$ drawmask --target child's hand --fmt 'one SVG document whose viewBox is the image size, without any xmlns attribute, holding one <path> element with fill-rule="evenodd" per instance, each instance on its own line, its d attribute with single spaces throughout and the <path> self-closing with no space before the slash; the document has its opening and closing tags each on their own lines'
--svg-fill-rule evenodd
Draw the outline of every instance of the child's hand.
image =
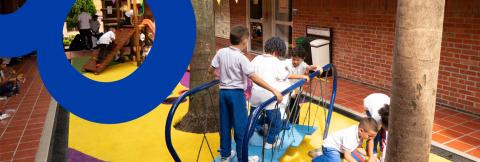
<svg viewBox="0 0 480 162">
<path fill-rule="evenodd" d="M 311 65 L 307 67 L 307 71 L 315 71 L 318 67 L 314 65 Z"/>
<path fill-rule="evenodd" d="M 303 79 L 306 79 L 306 82 L 310 82 L 310 77 L 306 75 L 305 76 L 304 74 Z"/>
<path fill-rule="evenodd" d="M 283 102 L 282 101 L 283 99 L 283 95 L 278 91 L 276 90 L 273 92 L 277 99 L 277 103 Z"/>
<path fill-rule="evenodd" d="M 380 162 L 380 160 L 375 156 L 371 156 L 373 157 L 369 157 L 367 161 L 368 162 Z"/>
</svg>

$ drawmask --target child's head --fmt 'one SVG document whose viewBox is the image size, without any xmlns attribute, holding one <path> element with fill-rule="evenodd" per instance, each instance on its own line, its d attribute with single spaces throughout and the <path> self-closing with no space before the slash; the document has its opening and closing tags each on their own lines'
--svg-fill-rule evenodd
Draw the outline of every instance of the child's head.
<svg viewBox="0 0 480 162">
<path fill-rule="evenodd" d="M 269 39 L 265 42 L 264 50 L 267 54 L 271 54 L 277 57 L 284 57 L 286 52 L 286 47 L 285 43 L 281 38 L 277 37 L 273 37 Z"/>
<path fill-rule="evenodd" d="M 110 26 L 109 31 L 111 31 L 115 33 L 116 29 L 112 27 L 111 28 Z"/>
<path fill-rule="evenodd" d="M 381 108 L 378 112 L 381 118 L 382 127 L 386 130 L 388 130 L 388 124 L 389 112 L 390 106 L 387 104 L 385 104 L 384 107 Z"/>
<path fill-rule="evenodd" d="M 301 46 L 296 46 L 294 49 L 291 57 L 293 66 L 296 67 L 300 65 L 304 60 L 306 55 L 306 53 L 305 49 Z"/>
<path fill-rule="evenodd" d="M 235 46 L 240 46 L 242 51 L 243 50 L 246 49 L 248 42 L 249 33 L 247 28 L 243 26 L 235 26 L 231 29 L 230 34 L 230 43 Z"/>
<path fill-rule="evenodd" d="M 362 118 L 360 121 L 358 132 L 359 135 L 361 139 L 365 140 L 366 139 L 371 139 L 375 138 L 376 135 L 378 131 L 378 125 L 376 121 L 372 118 L 370 117 L 366 117 L 368 118 Z"/>
<path fill-rule="evenodd" d="M 97 21 L 98 17 L 98 15 L 93 15 L 92 18 L 93 21 Z"/>
</svg>

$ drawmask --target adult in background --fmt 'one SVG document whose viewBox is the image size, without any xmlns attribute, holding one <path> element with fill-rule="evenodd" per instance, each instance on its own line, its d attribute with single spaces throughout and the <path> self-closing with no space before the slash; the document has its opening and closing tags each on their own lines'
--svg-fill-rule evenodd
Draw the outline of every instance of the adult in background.
<svg viewBox="0 0 480 162">
<path fill-rule="evenodd" d="M 90 20 L 92 20 L 92 19 L 91 15 L 87 12 L 86 12 L 85 8 L 81 7 L 81 12 L 78 16 L 79 30 L 81 39 L 85 44 L 85 48 L 87 49 L 91 49 L 93 44 L 92 43 L 92 38 L 91 40 L 92 35 L 91 30 Z"/>
</svg>

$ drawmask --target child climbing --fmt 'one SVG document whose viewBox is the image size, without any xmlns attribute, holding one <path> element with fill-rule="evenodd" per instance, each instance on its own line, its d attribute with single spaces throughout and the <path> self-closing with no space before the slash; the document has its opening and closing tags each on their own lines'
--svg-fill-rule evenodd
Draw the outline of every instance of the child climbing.
<svg viewBox="0 0 480 162">
<path fill-rule="evenodd" d="M 96 66 L 99 67 L 101 63 L 107 54 L 107 52 L 111 51 L 114 46 L 115 34 L 115 28 L 109 28 L 109 31 L 107 32 L 102 35 L 97 43 L 97 44 L 100 49 L 98 56 L 96 59 Z"/>
<path fill-rule="evenodd" d="M 374 138 L 378 130 L 378 123 L 372 118 L 368 117 L 361 119 L 359 125 L 355 125 L 341 130 L 336 132 L 332 135 L 329 135 L 325 140 L 322 146 L 322 152 L 323 154 L 313 159 L 313 162 L 342 162 L 342 154 L 346 161 L 352 162 L 356 162 L 357 160 L 353 158 L 352 153 L 358 149 L 362 149 L 361 153 L 366 151 L 359 147 L 362 143 L 363 140 L 370 140 Z"/>
<path fill-rule="evenodd" d="M 247 118 L 246 99 L 245 101 L 244 90 L 246 86 L 246 81 L 249 77 L 253 82 L 274 94 L 279 102 L 281 102 L 283 97 L 282 97 L 281 93 L 272 87 L 263 80 L 255 73 L 252 65 L 242 51 L 246 49 L 248 42 L 249 33 L 247 28 L 243 26 L 234 26 L 230 32 L 230 38 L 231 46 L 218 50 L 211 63 L 211 67 L 209 70 L 212 75 L 215 75 L 215 70 L 218 69 L 220 74 L 220 96 L 219 100 L 220 104 L 220 144 L 221 162 L 228 162 L 235 157 L 236 152 L 231 149 L 231 129 L 233 126 L 234 132 L 234 137 L 236 144 L 237 155 L 238 161 L 242 161 L 241 142 L 242 144 L 245 131 Z M 258 161 L 258 156 L 250 156 L 248 160 L 251 161 Z"/>
<path fill-rule="evenodd" d="M 312 65 L 309 65 L 303 61 L 305 60 L 306 53 L 305 49 L 301 46 L 298 46 L 293 49 L 293 52 L 290 59 L 286 59 L 285 61 L 286 67 L 289 73 L 295 75 L 304 75 L 308 74 L 309 71 L 317 69 L 317 67 Z M 300 108 L 297 99 L 297 95 L 299 95 L 297 91 L 293 91 L 289 102 L 288 109 L 291 113 L 289 119 L 290 123 L 295 124 L 297 124 L 299 121 L 298 113 Z M 299 81 L 299 79 L 289 79 L 290 83 L 293 84 Z"/>
<path fill-rule="evenodd" d="M 284 90 L 290 86 L 288 79 L 309 79 L 309 77 L 305 75 L 291 75 L 284 64 L 280 61 L 279 57 L 284 57 L 286 52 L 286 46 L 284 41 L 278 37 L 273 37 L 266 41 L 264 49 L 265 53 L 256 57 L 251 61 L 254 68 L 254 73 L 257 74 L 270 85 L 279 91 Z M 286 119 L 285 109 L 288 99 L 284 99 L 283 102 L 274 102 L 266 107 L 265 117 L 262 116 L 257 124 L 256 128 L 263 128 L 264 124 L 268 124 L 268 130 L 260 129 L 259 131 L 266 136 L 266 143 L 264 147 L 266 149 L 271 149 L 277 145 L 277 136 L 282 129 L 282 119 Z M 252 112 L 262 103 L 274 96 L 265 89 L 256 84 L 252 86 L 251 107 L 250 112 Z"/>
</svg>

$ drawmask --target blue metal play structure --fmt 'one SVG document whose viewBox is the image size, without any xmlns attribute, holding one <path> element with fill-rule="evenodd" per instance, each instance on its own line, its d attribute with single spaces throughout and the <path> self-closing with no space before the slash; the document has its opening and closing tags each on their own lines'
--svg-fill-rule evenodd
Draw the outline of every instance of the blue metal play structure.
<svg viewBox="0 0 480 162">
<path fill-rule="evenodd" d="M 303 93 L 303 86 L 306 82 L 306 79 L 300 80 L 286 89 L 282 91 L 282 95 L 291 95 L 295 90 L 299 90 L 301 97 L 297 97 L 294 103 L 288 103 L 298 105 L 302 103 L 308 104 L 308 108 L 307 113 L 304 117 L 303 123 L 294 124 L 288 122 L 288 118 L 283 123 L 282 130 L 276 138 L 281 143 L 274 147 L 271 151 L 264 149 L 265 141 L 265 137 L 256 131 L 256 124 L 258 120 L 264 113 L 265 107 L 275 102 L 276 98 L 273 97 L 261 104 L 249 115 L 248 122 L 242 145 L 242 152 L 248 152 L 248 154 L 242 154 L 242 161 L 248 162 L 248 155 L 258 155 L 261 161 L 278 161 L 289 147 L 294 147 L 299 146 L 305 135 L 310 135 L 319 128 L 315 124 L 315 119 L 312 124 L 309 119 L 314 112 L 309 110 L 312 103 L 322 107 L 326 116 L 323 136 L 324 140 L 327 137 L 333 111 L 336 94 L 337 84 L 337 75 L 333 64 L 328 64 L 321 69 L 310 74 L 309 77 L 312 79 L 310 85 L 310 91 Z M 214 80 L 194 88 L 186 92 L 179 97 L 172 106 L 168 115 L 165 127 L 165 137 L 167 147 L 173 159 L 178 162 L 181 160 L 172 143 L 171 130 L 175 113 L 182 101 L 195 94 L 202 92 L 208 91 L 207 95 L 211 95 L 210 89 L 215 88 L 219 84 L 219 80 Z M 219 157 L 214 157 L 210 146 L 206 137 L 206 132 L 204 132 L 201 146 L 205 143 L 208 147 L 213 161 L 220 161 Z M 320 85 L 319 90 L 320 90 L 318 98 L 315 98 L 318 83 Z M 290 116 L 291 110 L 285 111 L 286 115 Z M 313 116 L 314 120 L 318 111 L 318 107 Z M 197 162 L 201 151 L 201 147 L 197 156 Z M 235 148 L 236 143 L 232 142 L 232 148 Z M 325 94 L 331 91 L 331 94 L 327 95 Z M 314 83 L 313 78 L 318 81 Z M 210 104 L 219 104 L 213 102 Z M 328 106 L 328 112 L 325 110 Z M 330 96 L 329 100 L 325 99 Z M 235 157 L 232 161 L 236 161 Z M 296 118 L 300 117 L 297 114 Z M 330 84 L 327 82 L 333 82 Z"/>
</svg>

